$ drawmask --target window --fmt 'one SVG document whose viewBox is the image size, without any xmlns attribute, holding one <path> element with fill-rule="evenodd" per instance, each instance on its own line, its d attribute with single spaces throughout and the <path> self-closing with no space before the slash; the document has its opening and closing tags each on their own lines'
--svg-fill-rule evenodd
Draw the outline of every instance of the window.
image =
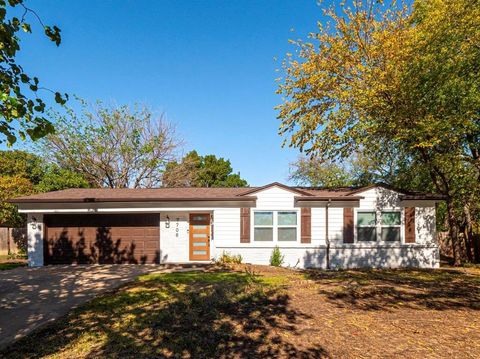
<svg viewBox="0 0 480 359">
<path fill-rule="evenodd" d="M 278 223 L 277 227 L 278 233 L 278 241 L 297 241 L 297 213 L 293 211 L 293 212 L 277 212 Z"/>
<path fill-rule="evenodd" d="M 358 241 L 376 241 L 377 234 L 376 225 L 376 212 L 372 211 L 373 212 L 357 212 L 357 237 Z"/>
<path fill-rule="evenodd" d="M 265 242 L 271 242 L 275 241 L 284 242 L 293 242 L 297 241 L 298 223 L 297 215 L 298 217 L 297 211 L 254 211 L 254 241 Z"/>
<path fill-rule="evenodd" d="M 273 212 L 254 212 L 254 241 L 273 241 Z"/>
<path fill-rule="evenodd" d="M 381 241 L 393 242 L 401 240 L 401 215 L 399 211 L 395 212 L 381 212 Z"/>
<path fill-rule="evenodd" d="M 357 214 L 357 241 L 374 242 L 372 241 L 393 242 L 401 242 L 401 211 L 359 211 Z"/>
</svg>

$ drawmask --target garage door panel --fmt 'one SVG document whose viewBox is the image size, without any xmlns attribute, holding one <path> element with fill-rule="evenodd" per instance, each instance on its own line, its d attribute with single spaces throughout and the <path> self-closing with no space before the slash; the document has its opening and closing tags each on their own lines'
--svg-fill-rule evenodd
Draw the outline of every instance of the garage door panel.
<svg viewBox="0 0 480 359">
<path fill-rule="evenodd" d="M 93 215 L 45 215 L 45 235 L 44 252 L 46 264 L 95 263 L 113 264 L 128 263 L 138 264 L 149 263 L 159 263 L 159 214 L 107 215 L 91 214 Z"/>
</svg>

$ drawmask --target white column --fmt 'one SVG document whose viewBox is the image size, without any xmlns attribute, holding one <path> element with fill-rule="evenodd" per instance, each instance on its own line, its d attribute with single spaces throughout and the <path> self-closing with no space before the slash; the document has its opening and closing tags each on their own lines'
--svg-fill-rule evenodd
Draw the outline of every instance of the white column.
<svg viewBox="0 0 480 359">
<path fill-rule="evenodd" d="M 28 246 L 28 265 L 31 267 L 43 266 L 44 264 L 43 241 L 44 233 L 43 214 L 38 214 L 28 214 L 27 219 Z"/>
</svg>

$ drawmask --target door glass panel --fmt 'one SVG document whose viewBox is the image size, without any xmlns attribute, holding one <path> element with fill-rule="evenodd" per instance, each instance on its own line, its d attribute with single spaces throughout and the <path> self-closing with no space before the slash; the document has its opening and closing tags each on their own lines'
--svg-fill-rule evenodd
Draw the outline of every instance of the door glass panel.
<svg viewBox="0 0 480 359">
<path fill-rule="evenodd" d="M 193 233 L 193 238 L 207 238 L 207 234 L 205 233 Z"/>
<path fill-rule="evenodd" d="M 273 212 L 254 212 L 254 224 L 257 225 L 264 225 L 269 226 L 273 225 Z"/>
<path fill-rule="evenodd" d="M 192 220 L 197 221 L 208 221 L 209 217 L 208 215 L 194 215 L 196 216 L 192 216 Z"/>
<path fill-rule="evenodd" d="M 193 229 L 206 229 L 209 227 L 206 225 L 193 225 Z"/>
<path fill-rule="evenodd" d="M 254 240 L 257 241 L 273 241 L 273 228 L 255 228 L 254 233 Z"/>
<path fill-rule="evenodd" d="M 206 245 L 206 243 L 204 242 L 193 242 L 193 246 L 196 247 L 205 247 Z"/>
<path fill-rule="evenodd" d="M 296 225 L 297 223 L 297 213 L 295 212 L 278 212 L 278 225 Z"/>
<path fill-rule="evenodd" d="M 205 255 L 207 254 L 206 250 L 193 250 L 193 254 L 196 255 Z"/>
<path fill-rule="evenodd" d="M 297 232 L 296 228 L 278 228 L 278 241 L 296 241 L 296 236 Z"/>
</svg>

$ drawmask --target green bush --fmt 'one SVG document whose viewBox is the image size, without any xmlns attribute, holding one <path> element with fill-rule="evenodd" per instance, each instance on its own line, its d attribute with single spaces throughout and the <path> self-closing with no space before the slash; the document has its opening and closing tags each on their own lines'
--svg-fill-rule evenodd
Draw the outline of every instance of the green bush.
<svg viewBox="0 0 480 359">
<path fill-rule="evenodd" d="M 243 260 L 242 256 L 240 254 L 236 255 L 232 255 L 229 253 L 224 251 L 221 256 L 217 259 L 217 263 L 222 265 L 227 264 L 241 264 Z"/>
<path fill-rule="evenodd" d="M 284 262 L 284 255 L 281 254 L 280 249 L 278 246 L 275 246 L 272 252 L 270 259 L 270 265 L 273 266 L 279 267 L 280 265 L 281 267 Z"/>
</svg>

